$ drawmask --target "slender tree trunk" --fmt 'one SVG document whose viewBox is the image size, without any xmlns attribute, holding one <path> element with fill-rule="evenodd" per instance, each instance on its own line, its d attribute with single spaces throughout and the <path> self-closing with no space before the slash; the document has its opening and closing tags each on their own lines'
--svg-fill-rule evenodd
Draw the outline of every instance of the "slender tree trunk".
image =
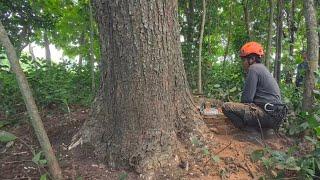
<svg viewBox="0 0 320 180">
<path fill-rule="evenodd" d="M 313 91 L 315 87 L 315 77 L 314 72 L 317 70 L 318 66 L 318 61 L 319 51 L 318 47 L 319 41 L 317 33 L 317 24 L 316 13 L 313 0 L 305 0 L 304 3 L 304 13 L 306 22 L 307 36 L 307 52 L 308 58 L 307 56 L 308 67 L 306 71 L 305 84 L 305 86 L 303 98 L 303 110 L 308 111 L 312 111 L 314 107 L 314 98 Z"/>
<path fill-rule="evenodd" d="M 185 2 L 189 3 L 188 4 L 186 12 L 187 27 L 186 34 L 186 40 L 185 45 L 187 49 L 187 51 L 184 57 L 185 67 L 188 73 L 187 75 L 189 82 L 192 82 L 192 85 L 198 85 L 196 84 L 197 80 L 197 73 L 193 70 L 195 58 L 196 49 L 195 48 L 197 43 L 195 40 L 196 34 L 194 30 L 195 28 L 195 21 L 194 23 L 195 15 L 194 11 L 195 9 L 195 0 L 190 0 Z M 195 88 L 197 87 L 192 86 Z"/>
<path fill-rule="evenodd" d="M 19 33 L 19 35 L 17 39 L 16 39 L 12 42 L 15 46 L 15 50 L 16 50 L 17 57 L 20 57 L 22 51 L 29 43 L 28 37 L 27 39 L 26 36 L 27 38 L 30 34 L 31 30 L 28 26 L 24 26 Z"/>
<path fill-rule="evenodd" d="M 274 69 L 274 76 L 278 84 L 280 83 L 281 73 L 281 68 L 280 70 L 281 64 L 281 59 L 282 45 L 283 26 L 282 28 L 283 21 L 282 18 L 283 20 L 283 0 L 278 0 L 277 9 L 278 7 L 277 24 L 277 29 L 276 46 L 276 55 Z"/>
<path fill-rule="evenodd" d="M 79 54 L 78 65 L 80 67 L 84 66 L 83 65 L 83 55 L 81 54 Z"/>
<path fill-rule="evenodd" d="M 273 24 L 274 8 L 274 0 L 269 0 L 269 18 L 268 31 L 267 44 L 266 49 L 265 64 L 268 69 L 271 70 L 271 62 L 270 64 L 271 58 L 271 52 L 272 44 L 273 28 Z"/>
<path fill-rule="evenodd" d="M 319 51 L 318 49 L 319 53 L 318 58 L 319 58 L 318 63 L 318 68 L 320 65 L 320 31 L 318 31 L 318 35 L 319 47 Z M 318 11 L 320 8 L 320 1 L 317 1 L 317 5 L 318 9 L 317 7 Z M 318 26 L 320 26 L 320 19 L 318 16 Z"/>
<path fill-rule="evenodd" d="M 94 33 L 93 20 L 93 13 L 92 8 L 91 1 L 89 1 L 90 18 L 90 56 L 91 72 L 91 77 L 92 83 L 91 81 L 92 86 L 92 88 L 91 86 L 93 93 L 95 90 L 95 79 L 94 62 L 94 51 L 93 47 L 94 41 L 93 37 Z"/>
<path fill-rule="evenodd" d="M 197 136 L 196 132 L 200 132 L 199 127 L 206 128 L 195 108 L 188 86 L 182 59 L 177 16 L 177 1 L 149 1 L 145 0 L 135 1 L 130 1 L 94 0 L 99 28 L 102 57 L 101 55 L 102 77 L 99 92 L 92 109 L 92 118 L 86 122 L 80 133 L 83 141 L 94 145 L 96 154 L 110 165 L 117 167 L 129 167 L 139 172 L 151 171 L 167 165 L 171 161 L 174 154 L 181 149 L 180 142 L 185 143 L 192 133 Z"/>
<path fill-rule="evenodd" d="M 202 46 L 204 30 L 205 25 L 206 11 L 206 1 L 204 0 L 202 0 L 203 5 L 203 9 L 202 20 L 200 32 L 199 48 L 199 52 L 198 69 L 199 67 L 198 72 L 198 93 L 201 94 L 203 93 L 202 84 Z"/>
<path fill-rule="evenodd" d="M 243 0 L 242 3 L 244 11 L 244 15 L 246 28 L 249 39 L 250 40 L 254 39 L 253 38 L 250 26 L 250 15 L 248 7 L 248 1 L 250 0 Z"/>
<path fill-rule="evenodd" d="M 81 47 L 85 46 L 86 41 L 85 40 L 85 33 L 83 33 L 85 32 L 81 33 L 80 40 L 80 47 Z M 78 64 L 79 67 L 82 67 L 83 63 L 83 53 L 82 51 L 79 55 Z"/>
<path fill-rule="evenodd" d="M 227 40 L 227 44 L 225 48 L 223 62 L 223 72 L 226 72 L 224 71 L 225 69 L 225 65 L 227 56 L 229 52 L 229 48 L 231 39 L 231 35 L 232 23 L 233 16 L 232 15 L 233 12 L 232 11 L 233 7 L 232 9 L 232 3 L 230 6 L 229 14 L 228 31 Z"/>
<path fill-rule="evenodd" d="M 58 180 L 63 179 L 60 167 L 52 149 L 50 142 L 45 130 L 40 116 L 29 86 L 27 80 L 19 63 L 17 55 L 13 46 L 9 39 L 9 38 L 1 22 L 0 23 L 0 41 L 6 50 L 9 61 L 12 69 L 16 75 L 16 78 L 23 97 L 25 103 L 29 114 L 31 118 L 30 120 L 41 147 L 48 162 L 49 169 L 51 173 L 53 178 Z"/>
<path fill-rule="evenodd" d="M 223 69 L 225 67 L 225 63 L 227 55 L 228 55 L 230 43 L 231 37 L 231 28 L 229 28 L 227 38 L 227 43 L 224 51 L 223 64 Z"/>
<path fill-rule="evenodd" d="M 295 32 L 296 30 L 294 18 L 295 14 L 295 0 L 291 0 L 291 9 L 288 17 L 289 21 L 289 27 L 290 37 L 289 54 L 289 62 L 293 62 L 294 45 L 295 41 Z M 292 83 L 293 69 L 286 68 L 286 79 L 285 77 L 286 84 L 290 84 Z"/>
<path fill-rule="evenodd" d="M 191 43 L 192 44 L 194 40 L 193 36 L 194 30 L 194 12 L 195 0 L 189 0 L 189 2 L 186 16 L 188 25 L 187 32 L 187 37 L 186 35 L 187 42 Z"/>
<path fill-rule="evenodd" d="M 44 32 L 44 41 L 45 53 L 48 66 L 49 65 L 51 65 L 51 57 L 50 46 L 49 48 L 50 43 L 48 37 L 48 33 L 45 29 Z"/>
<path fill-rule="evenodd" d="M 33 48 L 30 42 L 29 47 L 29 52 L 31 56 L 33 62 L 34 61 L 36 60 L 33 50 Z"/>
</svg>

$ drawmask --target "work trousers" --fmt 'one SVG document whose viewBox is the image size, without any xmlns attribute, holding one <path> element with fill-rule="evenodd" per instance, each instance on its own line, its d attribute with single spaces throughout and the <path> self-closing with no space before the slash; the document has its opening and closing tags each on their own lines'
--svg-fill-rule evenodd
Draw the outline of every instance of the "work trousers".
<svg viewBox="0 0 320 180">
<path fill-rule="evenodd" d="M 242 129 L 246 127 L 250 127 L 266 129 L 270 129 L 274 128 L 275 125 L 277 120 L 274 118 L 260 107 L 255 104 L 251 103 L 240 103 L 228 102 L 223 104 L 222 109 L 223 112 L 225 116 L 229 118 L 233 125 L 238 128 Z"/>
</svg>

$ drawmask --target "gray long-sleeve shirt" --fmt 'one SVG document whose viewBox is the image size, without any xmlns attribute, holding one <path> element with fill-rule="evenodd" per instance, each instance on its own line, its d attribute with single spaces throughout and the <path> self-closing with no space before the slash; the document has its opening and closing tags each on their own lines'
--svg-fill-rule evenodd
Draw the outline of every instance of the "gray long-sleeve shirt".
<svg viewBox="0 0 320 180">
<path fill-rule="evenodd" d="M 242 103 L 254 103 L 258 104 L 273 103 L 282 103 L 281 99 L 280 90 L 278 85 L 276 81 L 271 74 L 263 64 L 259 63 L 255 63 L 255 64 L 250 65 L 246 78 L 242 95 L 241 100 Z"/>
</svg>

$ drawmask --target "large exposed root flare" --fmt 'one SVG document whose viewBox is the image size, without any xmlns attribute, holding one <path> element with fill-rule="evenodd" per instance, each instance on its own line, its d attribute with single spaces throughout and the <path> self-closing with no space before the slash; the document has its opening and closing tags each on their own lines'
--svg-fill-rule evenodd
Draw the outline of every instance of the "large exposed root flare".
<svg viewBox="0 0 320 180">
<path fill-rule="evenodd" d="M 94 101 L 91 109 L 89 115 L 90 119 L 84 122 L 84 123 L 81 129 L 73 136 L 70 144 L 68 148 L 70 150 L 76 147 L 85 143 L 88 143 L 96 147 L 99 146 L 99 142 L 101 142 L 96 140 L 101 139 L 101 135 L 103 134 L 104 128 L 103 128 L 101 119 L 98 117 L 102 118 L 103 115 L 104 117 L 104 107 L 101 102 L 102 102 L 102 94 L 100 91 L 100 96 L 97 96 Z"/>
<path fill-rule="evenodd" d="M 204 133 L 205 135 L 209 131 L 200 114 L 197 110 L 197 107 L 196 107 L 191 95 L 188 92 L 183 96 L 177 99 L 182 99 L 183 103 L 179 102 L 175 105 L 177 114 L 177 119 L 175 124 L 177 135 L 179 139 L 183 144 L 190 145 L 190 141 L 189 141 L 192 137 L 196 137 L 201 140 L 205 142 Z"/>
</svg>

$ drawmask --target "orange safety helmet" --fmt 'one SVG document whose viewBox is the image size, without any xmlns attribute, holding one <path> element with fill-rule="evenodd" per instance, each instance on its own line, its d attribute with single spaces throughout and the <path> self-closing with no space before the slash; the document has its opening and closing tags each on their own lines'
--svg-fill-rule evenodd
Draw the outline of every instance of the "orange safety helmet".
<svg viewBox="0 0 320 180">
<path fill-rule="evenodd" d="M 262 45 L 256 42 L 252 42 L 254 41 L 250 42 L 249 42 L 245 44 L 241 47 L 240 53 L 240 57 L 245 57 L 251 54 L 256 54 L 261 57 L 264 55 L 264 51 Z"/>
</svg>

